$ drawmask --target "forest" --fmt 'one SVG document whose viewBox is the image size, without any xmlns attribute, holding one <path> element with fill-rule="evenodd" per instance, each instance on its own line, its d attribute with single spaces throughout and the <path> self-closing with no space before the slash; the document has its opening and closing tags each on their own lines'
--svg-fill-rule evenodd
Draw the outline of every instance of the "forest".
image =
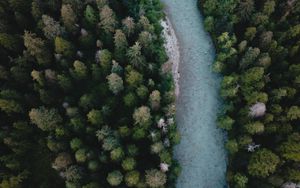
<svg viewBox="0 0 300 188">
<path fill-rule="evenodd" d="M 223 75 L 220 91 L 224 105 L 219 115 L 218 126 L 227 132 L 228 140 L 225 145 L 229 154 L 227 174 L 227 180 L 230 187 L 241 188 L 251 187 L 256 188 L 272 188 L 276 187 L 295 188 L 300 179 L 300 103 L 299 99 L 300 75 L 300 1 L 293 0 L 199 0 L 199 6 L 205 18 L 204 22 L 206 30 L 211 34 L 216 48 L 216 60 L 212 68 Z"/>
<path fill-rule="evenodd" d="M 174 187 L 174 183 L 180 172 L 180 166 L 173 156 L 173 146 L 181 140 L 175 124 L 174 86 L 171 73 L 161 72 L 161 66 L 168 59 L 163 45 L 164 41 L 161 35 L 162 28 L 159 21 L 164 17 L 160 0 L 54 0 L 0 0 L 0 88 L 0 188 L 51 188 L 55 187 L 80 188 L 129 187 L 146 188 Z M 289 141 L 285 139 L 283 143 L 297 141 L 297 133 L 293 133 L 293 125 L 298 117 L 293 111 L 299 111 L 297 106 L 290 108 L 289 116 L 292 120 L 284 133 L 292 136 Z M 295 96 L 295 89 L 279 89 L 287 93 L 288 98 L 284 96 L 281 100 L 288 101 Z M 293 65 L 291 69 L 297 74 L 297 66 Z M 288 164 L 297 164 L 292 159 Z"/>
</svg>

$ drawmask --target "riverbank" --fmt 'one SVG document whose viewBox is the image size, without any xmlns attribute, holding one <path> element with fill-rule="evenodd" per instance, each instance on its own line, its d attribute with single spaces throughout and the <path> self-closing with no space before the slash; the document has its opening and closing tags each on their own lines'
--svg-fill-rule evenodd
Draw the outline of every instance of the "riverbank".
<svg viewBox="0 0 300 188">
<path fill-rule="evenodd" d="M 212 64 L 214 60 L 215 53 L 213 44 L 208 33 L 204 30 L 202 17 L 197 7 L 197 0 L 161 0 L 165 5 L 165 10 L 167 16 L 173 24 L 174 33 L 176 32 L 179 55 L 178 72 L 180 72 L 177 83 L 180 88 L 176 100 L 176 121 L 182 138 L 180 144 L 175 147 L 175 157 L 179 162 L 182 167 L 182 172 L 178 179 L 176 188 L 188 188 L 192 187 L 201 188 L 221 188 L 226 187 L 226 176 L 227 154 L 224 145 L 225 135 L 216 125 L 217 114 L 221 104 L 219 97 L 219 93 L 220 77 L 212 72 Z M 168 53 L 174 51 L 171 47 L 166 49 L 171 60 L 175 55 Z M 166 47 L 172 43 L 166 43 Z"/>
<path fill-rule="evenodd" d="M 169 58 L 167 62 L 164 64 L 163 68 L 163 72 L 167 72 L 172 71 L 173 78 L 175 87 L 175 93 L 176 97 L 178 97 L 180 89 L 179 84 L 180 75 L 179 70 L 180 56 L 180 52 L 178 40 L 174 29 L 171 22 L 168 17 L 165 17 L 165 19 L 161 21 L 161 25 L 163 28 L 163 32 L 162 32 L 164 39 L 165 37 L 165 42 L 164 46 L 166 50 L 167 54 Z"/>
</svg>

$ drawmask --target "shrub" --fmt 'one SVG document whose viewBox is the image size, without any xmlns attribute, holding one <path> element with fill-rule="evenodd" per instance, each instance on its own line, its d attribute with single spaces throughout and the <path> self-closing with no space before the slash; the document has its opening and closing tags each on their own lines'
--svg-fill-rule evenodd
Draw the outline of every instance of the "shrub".
<svg viewBox="0 0 300 188">
<path fill-rule="evenodd" d="M 124 89 L 123 82 L 122 78 L 116 74 L 114 73 L 112 73 L 108 76 L 107 77 L 109 88 L 115 95 L 117 94 Z"/>
<path fill-rule="evenodd" d="M 58 170 L 65 169 L 71 164 L 72 164 L 72 159 L 70 155 L 70 154 L 63 152 L 64 153 L 59 153 L 55 160 L 53 164 L 54 168 Z"/>
<path fill-rule="evenodd" d="M 55 40 L 55 52 L 63 55 L 67 57 L 72 57 L 74 53 L 73 45 L 68 41 L 60 37 L 56 37 Z"/>
<path fill-rule="evenodd" d="M 96 125 L 99 126 L 103 123 L 103 119 L 102 114 L 100 110 L 96 110 L 94 109 L 90 111 L 87 115 L 88 120 L 92 125 Z"/>
<path fill-rule="evenodd" d="M 126 158 L 123 160 L 121 166 L 122 164 L 123 169 L 127 171 L 130 171 L 134 169 L 136 165 L 136 160 L 135 162 L 134 158 L 127 158 L 129 157 Z"/>
<path fill-rule="evenodd" d="M 138 108 L 134 111 L 133 118 L 135 122 L 135 124 L 140 126 L 147 127 L 151 124 L 152 120 L 151 122 L 151 118 L 150 109 L 149 108 L 145 106 L 142 106 Z"/>
<path fill-rule="evenodd" d="M 108 183 L 112 186 L 118 186 L 123 180 L 123 176 L 121 172 L 119 171 L 114 171 L 110 173 L 109 173 L 107 177 L 107 179 Z"/>
<path fill-rule="evenodd" d="M 87 154 L 86 156 L 87 153 L 85 149 L 81 149 L 77 150 L 75 154 L 75 158 L 77 162 L 82 163 L 86 161 L 87 159 Z"/>
<path fill-rule="evenodd" d="M 127 172 L 125 176 L 125 182 L 128 187 L 133 187 L 137 185 L 139 181 L 140 177 L 140 173 L 137 171 L 129 171 L 131 172 Z"/>
<path fill-rule="evenodd" d="M 248 169 L 249 174 L 253 176 L 265 178 L 266 177 L 273 173 L 276 169 L 278 164 L 279 164 L 279 157 L 271 151 L 267 149 L 263 149 L 258 151 L 252 155 L 249 162 Z"/>
<path fill-rule="evenodd" d="M 146 173 L 146 182 L 149 187 L 154 188 L 158 188 L 164 186 L 164 185 L 166 182 L 166 174 L 160 171 L 155 169 L 150 169 L 152 170 L 147 170 Z"/>
<path fill-rule="evenodd" d="M 73 138 L 70 142 L 70 146 L 73 151 L 76 151 L 82 147 L 83 145 L 82 141 L 78 138 Z"/>
<path fill-rule="evenodd" d="M 110 154 L 112 161 L 120 161 L 124 156 L 124 152 L 122 148 L 120 147 L 113 149 L 110 153 Z"/>
<path fill-rule="evenodd" d="M 41 107 L 37 109 L 31 109 L 30 113 L 29 111 L 29 116 L 31 120 L 32 123 L 37 125 L 38 127 L 44 131 L 52 131 L 58 127 L 62 122 L 62 118 L 61 117 L 58 113 L 56 109 L 48 109 L 44 107 Z"/>
</svg>

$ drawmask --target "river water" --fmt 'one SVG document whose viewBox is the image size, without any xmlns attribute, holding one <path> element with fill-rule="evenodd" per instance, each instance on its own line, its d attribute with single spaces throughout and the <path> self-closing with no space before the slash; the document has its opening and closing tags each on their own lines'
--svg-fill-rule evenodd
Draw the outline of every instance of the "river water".
<svg viewBox="0 0 300 188">
<path fill-rule="evenodd" d="M 181 143 L 175 147 L 175 158 L 178 159 L 182 167 L 182 172 L 177 183 L 177 188 L 221 188 L 226 187 L 226 182 L 225 178 L 226 174 L 227 154 L 224 146 L 225 135 L 216 125 L 217 114 L 221 104 L 218 92 L 219 89 L 220 77 L 212 72 L 212 65 L 215 54 L 214 47 L 208 33 L 204 30 L 202 17 L 197 6 L 197 0 L 161 0 L 165 5 L 165 10 L 167 15 L 171 21 L 176 33 L 179 42 L 181 59 L 179 67 L 180 77 L 179 84 L 180 91 L 177 100 L 177 124 L 182 136 Z"/>
</svg>

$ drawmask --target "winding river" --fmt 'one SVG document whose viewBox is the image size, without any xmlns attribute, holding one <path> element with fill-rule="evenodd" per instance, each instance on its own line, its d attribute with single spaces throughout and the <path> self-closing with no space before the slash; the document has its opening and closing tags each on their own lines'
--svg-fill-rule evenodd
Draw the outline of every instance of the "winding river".
<svg viewBox="0 0 300 188">
<path fill-rule="evenodd" d="M 208 33 L 204 30 L 202 17 L 197 6 L 197 0 L 161 0 L 165 5 L 165 10 L 168 18 L 170 19 L 178 39 L 180 51 L 180 60 L 179 71 L 180 75 L 179 82 L 180 87 L 179 94 L 177 98 L 177 123 L 182 136 L 181 143 L 175 147 L 175 156 L 179 161 L 182 167 L 182 171 L 177 183 L 177 188 L 221 188 L 226 187 L 226 179 L 225 181 L 227 154 L 223 146 L 225 138 L 224 134 L 216 125 L 216 118 L 220 105 L 220 101 L 218 93 L 220 78 L 217 74 L 212 73 L 211 68 L 215 53 L 213 44 Z"/>
</svg>

